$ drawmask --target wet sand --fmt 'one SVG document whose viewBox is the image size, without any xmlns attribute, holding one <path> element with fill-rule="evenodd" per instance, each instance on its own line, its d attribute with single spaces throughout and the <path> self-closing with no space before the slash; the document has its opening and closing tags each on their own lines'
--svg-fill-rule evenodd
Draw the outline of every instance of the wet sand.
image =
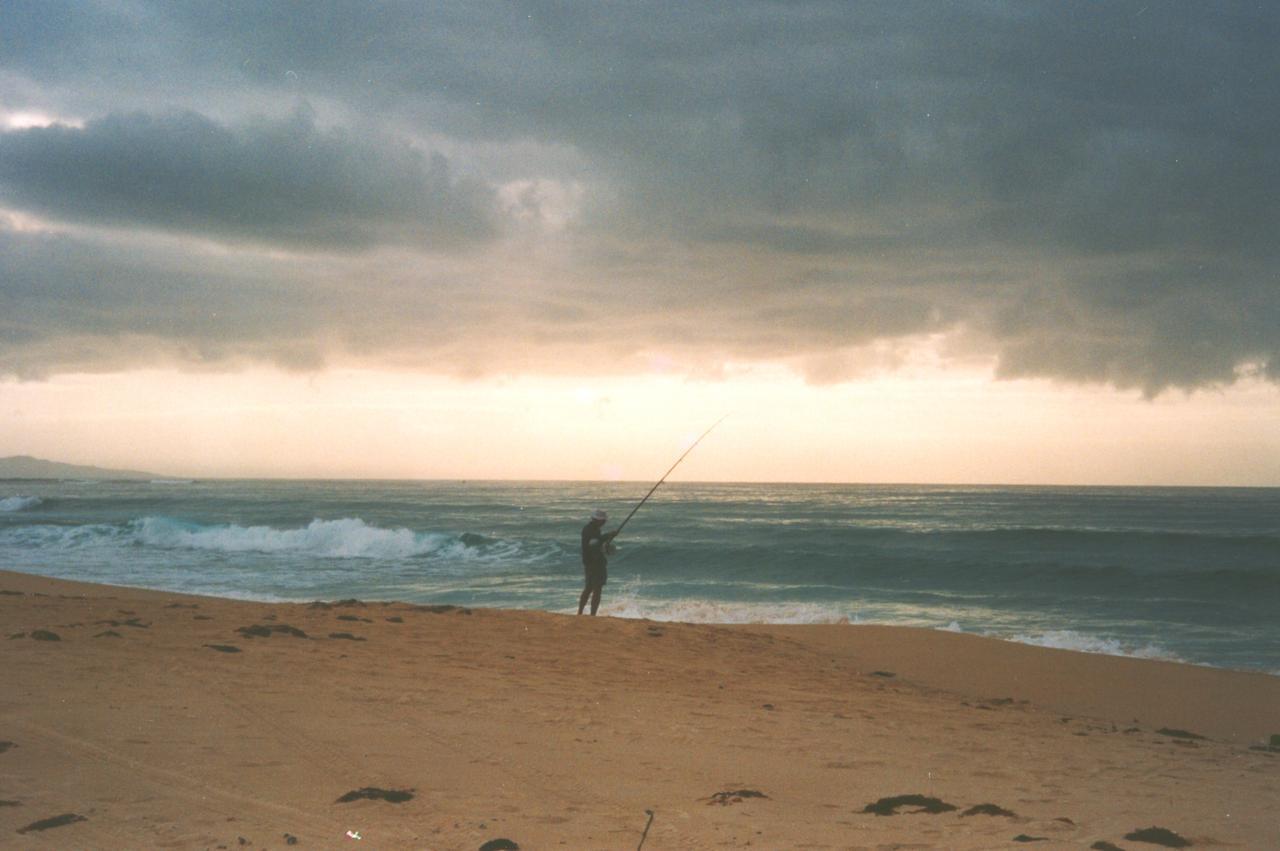
<svg viewBox="0 0 1280 851">
<path fill-rule="evenodd" d="M 81 584 L 0 571 L 0 846 L 47 848 L 510 848 L 643 849 L 758 848 L 1159 848 L 1182 839 L 1195 847 L 1280 848 L 1280 753 L 1266 747 L 1280 728 L 1280 677 L 1058 651 L 963 635 L 873 626 L 709 626 L 390 603 L 262 604 Z"/>
</svg>

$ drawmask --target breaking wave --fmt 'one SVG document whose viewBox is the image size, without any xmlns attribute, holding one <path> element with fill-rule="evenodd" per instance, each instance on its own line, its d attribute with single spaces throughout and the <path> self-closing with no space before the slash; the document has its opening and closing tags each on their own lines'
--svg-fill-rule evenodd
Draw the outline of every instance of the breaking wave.
<svg viewBox="0 0 1280 851">
<path fill-rule="evenodd" d="M 0 512 L 13 512 L 20 511 L 39 506 L 43 501 L 40 497 L 16 495 L 0 499 Z"/>
<path fill-rule="evenodd" d="M 279 529 L 267 526 L 201 526 L 163 517 L 146 517 L 132 523 L 134 540 L 141 545 L 166 549 L 203 550 L 230 553 L 294 554 L 328 558 L 399 559 L 426 556 L 466 558 L 483 554 L 498 555 L 502 545 L 477 536 L 416 532 L 406 528 L 388 529 L 369 525 L 357 517 L 332 520 L 313 519 L 305 528 Z"/>
</svg>

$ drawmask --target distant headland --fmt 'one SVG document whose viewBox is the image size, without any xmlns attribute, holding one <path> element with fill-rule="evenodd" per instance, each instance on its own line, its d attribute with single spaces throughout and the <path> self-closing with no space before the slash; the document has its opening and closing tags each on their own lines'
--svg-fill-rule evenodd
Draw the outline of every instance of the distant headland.
<svg viewBox="0 0 1280 851">
<path fill-rule="evenodd" d="M 135 479 L 150 480 L 160 478 L 157 474 L 133 470 L 123 470 L 109 469 L 86 465 L 78 465 L 40 459 L 23 455 L 0 458 L 0 479 Z"/>
</svg>

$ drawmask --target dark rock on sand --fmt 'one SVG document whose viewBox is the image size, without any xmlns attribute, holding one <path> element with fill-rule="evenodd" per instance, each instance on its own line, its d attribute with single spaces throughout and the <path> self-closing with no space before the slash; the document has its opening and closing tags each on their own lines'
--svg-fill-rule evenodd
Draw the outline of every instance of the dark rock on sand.
<svg viewBox="0 0 1280 851">
<path fill-rule="evenodd" d="M 896 673 L 888 671 L 879 670 L 871 672 L 871 676 L 886 678 L 892 678 L 896 677 Z"/>
<path fill-rule="evenodd" d="M 304 631 L 286 624 L 260 624 L 238 628 L 236 632 L 246 637 L 269 637 L 275 633 L 293 636 L 300 638 L 309 638 Z"/>
<path fill-rule="evenodd" d="M 470 615 L 472 613 L 470 609 L 466 608 L 460 608 L 454 605 L 448 604 L 438 604 L 434 605 L 409 605 L 407 610 L 417 612 L 423 612 L 435 614 L 442 614 L 456 612 L 460 614 Z"/>
<path fill-rule="evenodd" d="M 364 641 L 367 639 L 345 632 L 339 632 L 337 633 L 330 633 L 327 638 L 334 639 L 343 639 L 357 641 Z"/>
<path fill-rule="evenodd" d="M 1206 737 L 1183 730 L 1167 728 L 1160 728 L 1155 733 L 1173 738 L 1192 740 L 1204 740 Z"/>
<path fill-rule="evenodd" d="M 30 639 L 41 641 L 61 641 L 59 634 L 46 630 L 35 630 L 30 633 Z"/>
<path fill-rule="evenodd" d="M 219 652 L 228 653 L 237 653 L 242 652 L 239 646 L 219 644 L 205 644 L 203 646 Z"/>
<path fill-rule="evenodd" d="M 709 805 L 713 804 L 725 806 L 731 803 L 737 803 L 749 798 L 755 798 L 768 799 L 768 796 L 763 793 L 756 790 L 744 789 L 738 790 L 728 790 L 715 793 L 707 799 Z"/>
<path fill-rule="evenodd" d="M 479 849 L 479 851 L 519 851 L 519 845 L 510 839 L 502 838 L 486 841 Z"/>
<path fill-rule="evenodd" d="M 292 835 L 286 832 L 283 836 L 287 845 L 296 845 L 298 841 L 297 837 Z"/>
<path fill-rule="evenodd" d="M 399 623 L 403 623 L 403 617 L 395 616 L 385 618 L 386 622 Z"/>
<path fill-rule="evenodd" d="M 0 741 L 0 753 L 3 753 L 16 746 L 15 742 L 9 741 Z"/>
<path fill-rule="evenodd" d="M 361 617 L 354 615 L 338 615 L 337 620 L 358 622 L 373 623 L 372 619 Z"/>
<path fill-rule="evenodd" d="M 1136 830 L 1123 836 L 1126 840 L 1136 841 L 1160 845 L 1165 847 L 1178 848 L 1189 847 L 1193 844 L 1183 837 L 1165 828 L 1153 826 L 1149 828 Z"/>
<path fill-rule="evenodd" d="M 111 627 L 129 626 L 133 628 L 146 629 L 150 627 L 150 623 L 143 623 L 140 618 L 134 617 L 127 620 L 121 621 L 111 619 L 96 621 L 93 625 L 105 625 Z"/>
<path fill-rule="evenodd" d="M 1109 842 L 1100 840 L 1094 843 L 1090 846 L 1091 851 L 1124 851 L 1126 850 Z"/>
<path fill-rule="evenodd" d="M 346 793 L 336 800 L 336 803 L 346 803 L 362 799 L 377 800 L 384 800 L 388 802 L 398 804 L 411 800 L 414 796 L 412 790 L 386 790 L 375 787 L 365 787 Z"/>
<path fill-rule="evenodd" d="M 111 637 L 120 638 L 123 636 L 121 634 L 113 630 L 107 630 L 94 635 L 95 638 L 102 637 Z"/>
<path fill-rule="evenodd" d="M 0 591 L 0 595 L 25 596 L 24 592 L 12 590 L 4 589 Z"/>
<path fill-rule="evenodd" d="M 14 800 L 0 800 L 0 807 L 13 807 L 20 806 L 22 802 Z"/>
<path fill-rule="evenodd" d="M 882 798 L 872 804 L 867 805 L 862 812 L 884 816 L 895 815 L 900 807 L 916 807 L 910 812 L 935 814 L 954 811 L 956 807 L 933 797 L 928 797 L 918 794 L 904 795 Z"/>
<path fill-rule="evenodd" d="M 979 815 L 998 816 L 1008 817 L 1012 818 L 1017 817 L 1015 813 L 992 803 L 986 803 L 973 806 L 961 813 L 962 817 Z"/>
<path fill-rule="evenodd" d="M 18 834 L 25 834 L 29 832 L 36 832 L 58 827 L 82 821 L 87 821 L 86 817 L 71 813 L 67 813 L 61 815 L 39 820 L 17 830 Z"/>
<path fill-rule="evenodd" d="M 1043 841 L 1049 841 L 1049 837 L 1031 836 L 1024 834 L 1020 834 L 1012 838 L 1013 842 L 1025 843 Z"/>
</svg>

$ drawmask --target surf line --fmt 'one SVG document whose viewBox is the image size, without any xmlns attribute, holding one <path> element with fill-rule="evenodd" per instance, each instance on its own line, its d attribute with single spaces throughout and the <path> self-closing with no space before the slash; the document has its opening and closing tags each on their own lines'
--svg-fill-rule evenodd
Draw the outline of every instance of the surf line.
<svg viewBox="0 0 1280 851">
<path fill-rule="evenodd" d="M 635 514 L 649 499 L 660 486 L 664 483 L 667 478 L 704 438 L 721 423 L 728 418 L 729 414 L 725 414 L 698 437 L 679 457 L 653 486 L 645 496 L 631 511 L 617 528 L 611 533 L 610 542 L 617 537 L 625 526 Z"/>
</svg>

